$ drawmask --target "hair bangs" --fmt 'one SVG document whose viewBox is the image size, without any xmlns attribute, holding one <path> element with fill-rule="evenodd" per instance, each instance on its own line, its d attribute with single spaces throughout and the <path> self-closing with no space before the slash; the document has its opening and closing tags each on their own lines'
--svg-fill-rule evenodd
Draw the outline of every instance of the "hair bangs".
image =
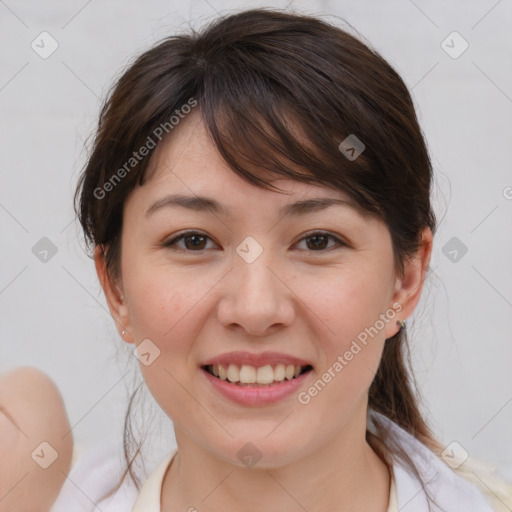
<svg viewBox="0 0 512 512">
<path fill-rule="evenodd" d="M 336 117 L 326 117 L 306 107 L 284 87 L 260 73 L 243 67 L 224 66 L 210 73 L 206 72 L 200 99 L 200 107 L 206 127 L 220 154 L 229 167 L 243 178 L 262 188 L 277 189 L 266 176 L 273 176 L 319 186 L 333 187 L 333 183 L 353 200 L 354 207 L 364 214 L 382 214 L 371 192 L 366 193 L 356 184 L 361 182 L 361 174 L 369 176 L 371 172 L 369 160 L 361 155 L 356 162 L 347 160 L 338 148 L 341 141 L 350 133 Z"/>
</svg>

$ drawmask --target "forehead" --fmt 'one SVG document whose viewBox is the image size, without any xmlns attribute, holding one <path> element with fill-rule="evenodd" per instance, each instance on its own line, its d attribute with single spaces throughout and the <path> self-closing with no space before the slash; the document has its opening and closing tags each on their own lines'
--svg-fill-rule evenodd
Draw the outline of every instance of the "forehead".
<svg viewBox="0 0 512 512">
<path fill-rule="evenodd" d="M 267 190 L 249 182 L 233 171 L 222 158 L 207 131 L 199 111 L 194 111 L 183 119 L 174 131 L 156 147 L 148 167 L 145 187 L 148 195 L 161 195 L 166 191 L 177 191 L 189 195 L 203 195 L 214 196 L 224 203 L 236 202 L 236 198 L 255 197 L 265 200 L 271 199 L 279 203 L 288 203 L 291 195 L 296 198 L 329 197 L 342 199 L 357 208 L 347 194 L 337 189 L 323 185 L 305 183 L 281 176 L 264 169 L 257 169 L 256 175 L 280 190 Z"/>
<path fill-rule="evenodd" d="M 156 148 L 148 166 L 147 176 L 148 183 L 153 181 L 153 186 L 160 186 L 164 183 L 171 185 L 181 183 L 185 185 L 189 182 L 199 185 L 204 182 L 204 185 L 225 187 L 231 178 L 237 176 L 225 163 L 208 133 L 199 109 L 187 115 Z M 276 181 L 276 176 L 263 170 L 257 173 L 267 180 Z"/>
</svg>

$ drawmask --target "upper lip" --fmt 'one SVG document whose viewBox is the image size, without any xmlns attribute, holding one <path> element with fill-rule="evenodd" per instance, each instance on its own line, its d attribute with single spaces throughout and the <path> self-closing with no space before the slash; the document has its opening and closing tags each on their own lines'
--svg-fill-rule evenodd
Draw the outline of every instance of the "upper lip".
<svg viewBox="0 0 512 512">
<path fill-rule="evenodd" d="M 260 353 L 252 353 L 244 351 L 231 351 L 233 352 L 224 353 L 209 359 L 200 364 L 203 366 L 220 364 L 225 365 L 233 364 L 242 365 L 244 364 L 258 367 L 268 365 L 272 365 L 282 363 L 287 365 L 302 366 L 313 366 L 308 361 L 294 356 L 282 353 L 268 351 Z"/>
</svg>

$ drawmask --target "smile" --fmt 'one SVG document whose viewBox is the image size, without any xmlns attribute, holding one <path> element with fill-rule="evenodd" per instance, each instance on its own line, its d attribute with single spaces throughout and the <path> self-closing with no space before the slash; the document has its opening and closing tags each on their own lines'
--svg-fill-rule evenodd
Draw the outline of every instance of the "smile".
<svg viewBox="0 0 512 512">
<path fill-rule="evenodd" d="M 233 364 L 225 365 L 218 364 L 208 365 L 203 368 L 210 374 L 220 379 L 239 386 L 249 386 L 253 387 L 262 386 L 271 386 L 276 385 L 284 381 L 289 381 L 312 369 L 311 365 L 303 366 L 279 363 L 274 365 L 267 365 L 258 367 L 246 364 L 242 365 Z"/>
<path fill-rule="evenodd" d="M 201 372 L 204 376 L 211 390 L 235 404 L 248 407 L 261 407 L 274 404 L 298 393 L 306 380 L 312 373 L 312 365 L 302 366 L 278 364 L 274 365 L 267 365 L 260 367 L 233 364 L 227 365 L 206 365 L 201 367 Z"/>
</svg>

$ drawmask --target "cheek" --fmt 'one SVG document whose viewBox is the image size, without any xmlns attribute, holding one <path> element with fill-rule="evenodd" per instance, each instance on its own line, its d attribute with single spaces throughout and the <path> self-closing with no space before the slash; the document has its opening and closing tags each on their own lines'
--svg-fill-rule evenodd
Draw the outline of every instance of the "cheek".
<svg viewBox="0 0 512 512">
<path fill-rule="evenodd" d="M 170 290 L 161 279 L 155 282 L 146 281 L 147 290 L 151 292 L 140 293 L 131 313 L 132 325 L 137 342 L 149 339 L 155 344 L 158 355 L 148 366 L 141 361 L 139 365 L 144 381 L 154 399 L 163 411 L 179 426 L 181 417 L 191 414 L 201 415 L 201 410 L 193 411 L 196 404 L 189 395 L 191 377 L 199 371 L 191 356 L 194 339 L 198 336 L 200 329 L 195 308 L 200 307 L 192 292 L 184 293 Z"/>
<path fill-rule="evenodd" d="M 173 342 L 175 338 L 184 339 L 178 334 L 187 326 L 187 331 L 194 326 L 199 326 L 197 311 L 205 295 L 210 287 L 207 279 L 200 279 L 188 270 L 184 271 L 179 269 L 162 266 L 156 266 L 132 265 L 133 271 L 125 280 L 127 292 L 131 298 L 129 311 L 135 337 L 137 341 L 147 338 L 158 340 L 161 344 L 166 345 Z M 190 321 L 195 318 L 196 322 Z"/>
<path fill-rule="evenodd" d="M 190 410 L 190 396 L 184 391 L 183 386 L 198 371 L 197 362 L 193 357 L 194 340 L 200 336 L 205 306 L 208 302 L 207 293 L 215 283 L 213 276 L 202 278 L 192 276 L 190 272 L 180 272 L 169 268 L 154 266 L 132 265 L 133 271 L 125 278 L 124 282 L 127 294 L 130 298 L 129 312 L 132 331 L 137 344 L 148 339 L 156 346 L 155 352 L 159 355 L 148 365 L 140 364 L 140 370 L 151 393 L 161 407 L 172 415 L 174 411 Z"/>
<path fill-rule="evenodd" d="M 323 325 L 330 345 L 341 349 L 361 332 L 375 324 L 381 314 L 385 312 L 389 305 L 390 290 L 391 282 L 378 277 L 378 269 L 366 265 L 365 268 L 344 269 L 336 270 L 331 273 L 320 278 L 309 279 L 305 278 L 301 281 L 299 295 L 304 298 L 304 302 L 316 315 Z M 388 275 L 384 271 L 379 275 Z"/>
<path fill-rule="evenodd" d="M 380 273 L 377 268 L 366 266 L 364 270 L 360 269 L 333 272 L 328 278 L 304 281 L 301 286 L 301 295 L 308 298 L 304 302 L 316 315 L 318 341 L 321 355 L 321 366 L 317 371 L 320 382 L 317 389 L 329 389 L 326 393 L 322 393 L 326 402 L 345 403 L 356 400 L 367 390 L 377 370 L 385 341 L 385 326 L 387 322 L 393 322 L 394 312 L 383 320 L 381 315 L 386 313 L 389 306 L 390 282 L 378 276 L 389 275 L 384 272 Z"/>
</svg>

